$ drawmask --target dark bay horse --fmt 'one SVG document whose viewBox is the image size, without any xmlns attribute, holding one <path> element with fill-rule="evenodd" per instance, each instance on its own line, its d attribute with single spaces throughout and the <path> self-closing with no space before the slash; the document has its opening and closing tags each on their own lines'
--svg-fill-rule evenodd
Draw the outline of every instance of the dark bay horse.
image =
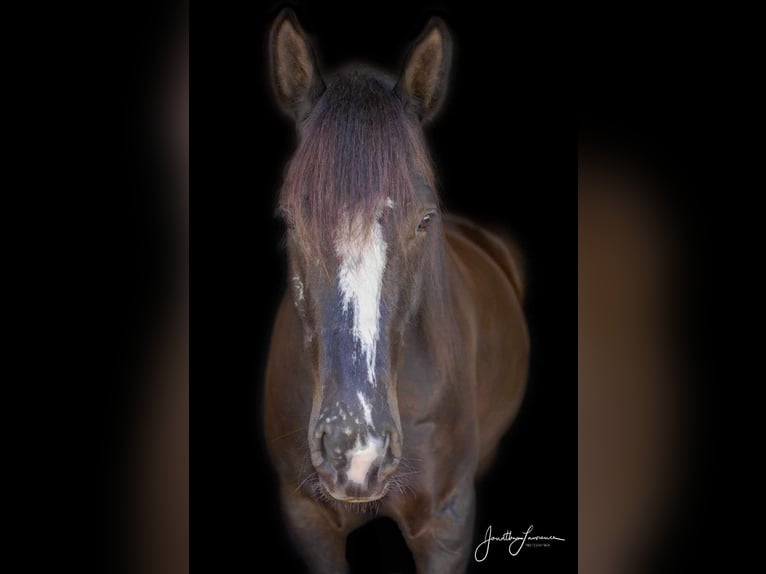
<svg viewBox="0 0 766 574">
<path fill-rule="evenodd" d="M 346 572 L 345 546 L 347 534 L 379 515 L 392 518 L 398 525 L 420 572 L 444 574 L 464 570 L 472 550 L 476 477 L 490 465 L 500 439 L 516 416 L 526 384 L 529 344 L 522 303 L 524 285 L 518 252 L 510 241 L 469 222 L 442 216 L 422 126 L 435 115 L 445 95 L 451 56 L 449 32 L 441 19 L 432 19 L 412 47 L 398 79 L 364 68 L 351 68 L 324 80 L 318 69 L 313 49 L 293 13 L 286 9 L 274 22 L 271 34 L 271 70 L 278 102 L 297 124 L 298 145 L 286 171 L 278 203 L 286 223 L 290 287 L 281 304 L 273 330 L 265 387 L 266 436 L 271 458 L 279 476 L 281 500 L 291 534 L 313 572 Z"/>
</svg>

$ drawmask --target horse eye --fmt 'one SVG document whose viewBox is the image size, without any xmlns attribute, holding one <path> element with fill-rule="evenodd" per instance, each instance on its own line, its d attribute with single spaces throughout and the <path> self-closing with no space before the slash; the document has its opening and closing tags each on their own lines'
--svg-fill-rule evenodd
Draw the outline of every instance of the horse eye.
<svg viewBox="0 0 766 574">
<path fill-rule="evenodd" d="M 432 222 L 436 215 L 436 211 L 431 211 L 424 215 L 419 224 L 417 228 L 417 232 L 425 232 Z"/>
</svg>

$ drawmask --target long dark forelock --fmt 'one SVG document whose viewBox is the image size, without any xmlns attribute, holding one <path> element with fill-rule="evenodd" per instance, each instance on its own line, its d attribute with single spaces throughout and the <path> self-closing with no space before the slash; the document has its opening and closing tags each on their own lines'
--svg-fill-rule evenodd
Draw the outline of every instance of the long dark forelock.
<svg viewBox="0 0 766 574">
<path fill-rule="evenodd" d="M 324 262 L 326 254 L 330 253 L 340 226 L 358 221 L 369 222 L 363 229 L 368 232 L 383 207 L 386 217 L 403 218 L 409 214 L 415 197 L 413 177 L 425 178 L 425 184 L 434 185 L 430 160 L 417 125 L 385 80 L 365 71 L 353 71 L 339 76 L 331 82 L 304 125 L 298 147 L 288 167 L 280 196 L 280 205 L 291 221 L 294 236 L 305 253 Z M 388 200 L 394 203 L 392 209 L 385 209 Z"/>
</svg>

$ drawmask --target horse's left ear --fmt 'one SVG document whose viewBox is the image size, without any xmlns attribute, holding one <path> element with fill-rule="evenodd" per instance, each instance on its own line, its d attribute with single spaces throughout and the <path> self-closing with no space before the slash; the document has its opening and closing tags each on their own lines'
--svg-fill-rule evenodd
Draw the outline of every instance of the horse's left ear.
<svg viewBox="0 0 766 574">
<path fill-rule="evenodd" d="M 421 120 L 428 121 L 436 114 L 446 95 L 452 56 L 452 42 L 447 26 L 441 18 L 433 17 L 410 49 L 403 71 L 395 89 L 409 107 L 415 111 Z"/>
</svg>

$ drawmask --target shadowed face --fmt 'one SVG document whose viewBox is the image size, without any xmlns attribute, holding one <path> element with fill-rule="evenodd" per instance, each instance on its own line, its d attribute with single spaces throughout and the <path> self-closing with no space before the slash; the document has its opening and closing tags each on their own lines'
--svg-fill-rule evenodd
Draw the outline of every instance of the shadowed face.
<svg viewBox="0 0 766 574">
<path fill-rule="evenodd" d="M 421 121 L 433 113 L 441 98 L 449 56 L 444 27 L 439 21 L 431 24 L 413 50 L 398 82 L 367 70 L 348 71 L 327 83 L 320 77 L 311 48 L 293 15 L 287 13 L 275 23 L 272 33 L 272 70 L 279 103 L 296 119 L 299 135 L 298 148 L 290 162 L 280 196 L 280 207 L 287 224 L 292 296 L 304 330 L 304 350 L 295 360 L 308 360 L 313 378 L 313 402 L 308 435 L 311 460 L 325 493 L 343 502 L 366 502 L 383 497 L 401 456 L 402 436 L 396 390 L 398 358 L 404 332 L 421 308 L 424 279 L 440 257 L 438 213 L 429 158 L 423 142 Z"/>
<path fill-rule="evenodd" d="M 385 496 L 388 479 L 396 469 L 401 456 L 402 437 L 396 389 L 397 364 L 404 331 L 421 304 L 424 267 L 433 251 L 438 216 L 435 195 L 412 159 L 418 155 L 405 153 L 411 141 L 400 140 L 386 128 L 385 116 L 377 119 L 376 109 L 398 105 L 401 120 L 410 122 L 396 134 L 417 134 L 418 124 L 407 119 L 400 104 L 377 79 L 354 75 L 328 87 L 325 101 L 318 103 L 318 115 L 308 122 L 283 190 L 283 212 L 287 220 L 291 286 L 294 303 L 304 329 L 305 356 L 309 358 L 314 379 L 314 396 L 309 435 L 312 462 L 326 493 L 343 502 L 365 502 Z M 319 140 L 322 133 L 345 134 L 355 130 L 349 123 L 363 126 L 352 139 L 341 135 Z M 331 181 L 323 190 L 314 189 L 310 182 Z M 335 113 L 340 104 L 345 107 L 343 114 Z M 326 157 L 327 152 L 340 161 L 336 163 Z M 314 206 L 308 196 L 320 197 Z M 370 176 L 377 171 L 382 177 Z"/>
<path fill-rule="evenodd" d="M 350 502 L 373 500 L 386 494 L 386 479 L 396 470 L 401 454 L 401 431 L 396 394 L 396 365 L 401 336 L 412 303 L 417 297 L 415 282 L 403 282 L 404 254 L 391 226 L 387 226 L 382 212 L 396 207 L 383 204 L 378 213 L 365 221 L 359 213 L 351 220 L 341 216 L 333 233 L 334 239 L 319 262 L 296 240 L 290 240 L 291 278 L 294 303 L 303 324 L 305 343 L 315 380 L 309 439 L 311 458 L 325 490 L 336 499 Z M 416 255 L 417 237 L 407 247 Z"/>
</svg>

